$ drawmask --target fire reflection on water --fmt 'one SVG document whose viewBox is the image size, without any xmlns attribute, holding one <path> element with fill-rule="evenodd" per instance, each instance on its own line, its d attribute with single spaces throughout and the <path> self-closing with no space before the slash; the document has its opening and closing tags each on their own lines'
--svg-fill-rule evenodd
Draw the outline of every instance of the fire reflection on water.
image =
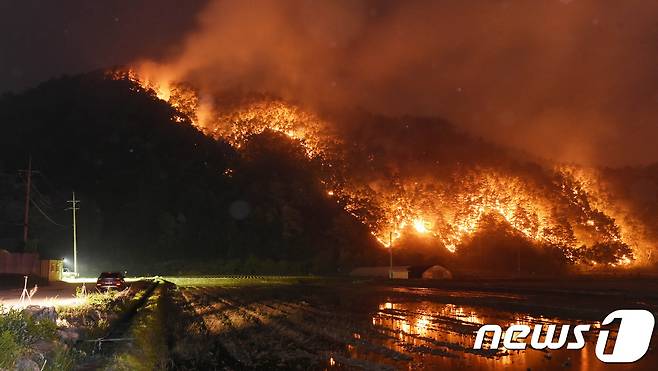
<svg viewBox="0 0 658 371">
<path fill-rule="evenodd" d="M 437 328 L 432 323 L 432 318 L 447 318 L 463 322 L 466 324 L 481 324 L 484 322 L 475 310 L 451 304 L 443 304 L 441 308 L 427 309 L 420 308 L 412 312 L 408 312 L 407 305 L 397 304 L 387 302 L 379 305 L 379 311 L 373 318 L 373 325 L 383 326 L 406 334 L 422 335 L 427 334 L 428 330 Z M 402 316 L 399 312 L 405 312 Z"/>
<path fill-rule="evenodd" d="M 507 350 L 500 344 L 498 351 L 490 351 L 485 337 L 485 347 L 489 351 L 477 351 L 472 349 L 477 330 L 484 324 L 498 324 L 505 328 L 511 324 L 542 325 L 571 323 L 557 319 L 520 313 L 507 312 L 484 308 L 432 302 L 406 302 L 396 303 L 389 301 L 380 304 L 372 317 L 372 326 L 386 339 L 382 345 L 394 351 L 410 355 L 414 360 L 409 362 L 409 367 L 461 367 L 468 365 L 482 369 L 487 369 L 507 366 L 516 369 L 556 366 L 572 366 L 576 369 L 585 369 L 592 364 L 593 350 L 592 339 L 587 339 L 588 344 L 580 351 L 562 349 L 553 351 L 519 350 Z M 600 328 L 600 323 L 594 323 L 593 328 Z M 349 354 L 358 357 L 352 350 L 348 349 Z M 522 340 L 529 343 L 529 338 Z"/>
<path fill-rule="evenodd" d="M 414 344 L 423 338 L 428 338 L 439 341 L 452 341 L 463 342 L 464 338 L 468 336 L 468 331 L 465 333 L 458 330 L 459 327 L 474 327 L 483 323 L 481 316 L 474 309 L 450 304 L 446 304 L 427 306 L 386 302 L 379 305 L 379 311 L 372 317 L 372 322 L 375 327 L 385 331 L 392 331 L 398 339 Z M 456 327 L 450 331 L 444 331 L 449 327 Z"/>
</svg>

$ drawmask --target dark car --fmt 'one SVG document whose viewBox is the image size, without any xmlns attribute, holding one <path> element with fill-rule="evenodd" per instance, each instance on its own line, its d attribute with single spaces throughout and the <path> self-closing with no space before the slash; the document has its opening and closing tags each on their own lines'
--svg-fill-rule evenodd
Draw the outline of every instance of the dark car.
<svg viewBox="0 0 658 371">
<path fill-rule="evenodd" d="M 98 290 L 106 290 L 115 289 L 120 290 L 124 289 L 126 285 L 124 277 L 122 273 L 118 272 L 103 272 L 99 277 L 96 285 Z"/>
</svg>

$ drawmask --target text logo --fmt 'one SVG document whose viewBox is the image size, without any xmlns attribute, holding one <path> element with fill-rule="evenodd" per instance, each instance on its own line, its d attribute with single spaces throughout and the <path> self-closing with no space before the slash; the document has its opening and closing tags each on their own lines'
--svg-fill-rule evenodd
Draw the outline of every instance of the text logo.
<svg viewBox="0 0 658 371">
<path fill-rule="evenodd" d="M 646 310 L 616 310 L 606 316 L 600 325 L 605 326 L 610 324 L 617 319 L 621 320 L 612 353 L 604 354 L 610 330 L 600 330 L 596 344 L 595 352 L 598 359 L 606 363 L 628 363 L 637 361 L 647 352 L 651 339 L 655 322 L 653 314 Z M 584 334 L 590 330 L 591 325 L 586 324 L 573 326 L 574 342 L 566 343 L 570 331 L 571 325 L 561 325 L 560 335 L 555 340 L 555 332 L 557 325 L 548 325 L 545 335 L 542 341 L 543 325 L 538 323 L 532 330 L 532 335 L 529 344 L 531 348 L 539 350 L 546 349 L 560 349 L 566 345 L 568 349 L 582 349 L 585 344 Z M 478 330 L 473 349 L 482 349 L 485 336 L 488 332 L 492 332 L 490 349 L 498 349 L 502 337 L 504 348 L 512 350 L 525 350 L 529 343 L 521 341 L 530 335 L 531 330 L 530 326 L 521 324 L 511 325 L 504 334 L 500 326 L 488 324 L 483 326 Z"/>
</svg>

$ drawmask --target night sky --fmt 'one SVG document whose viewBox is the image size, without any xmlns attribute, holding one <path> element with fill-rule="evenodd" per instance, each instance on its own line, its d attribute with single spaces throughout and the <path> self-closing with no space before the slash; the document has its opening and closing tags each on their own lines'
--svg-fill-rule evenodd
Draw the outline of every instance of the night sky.
<svg viewBox="0 0 658 371">
<path fill-rule="evenodd" d="M 490 140 L 552 160 L 614 166 L 647 164 L 658 161 L 658 147 L 653 143 L 658 136 L 658 47 L 658 3 L 642 1 L 555 0 L 539 2 L 515 1 L 211 1 L 165 1 L 98 2 L 82 1 L 49 2 L 27 1 L 0 4 L 1 27 L 0 91 L 22 89 L 63 73 L 77 73 L 120 64 L 138 64 L 148 59 L 178 79 L 192 82 L 208 94 L 237 88 L 268 92 L 318 108 L 359 106 L 375 112 L 394 115 L 405 114 L 439 116 L 464 129 Z"/>
<path fill-rule="evenodd" d="M 64 74 L 74 74 L 115 65 L 122 65 L 143 57 L 159 58 L 176 51 L 177 42 L 194 26 L 195 16 L 207 1 L 193 0 L 180 1 L 172 0 L 120 1 L 46 1 L 29 0 L 25 1 L 0 1 L 0 91 L 19 91 L 32 86 L 46 79 Z"/>
</svg>

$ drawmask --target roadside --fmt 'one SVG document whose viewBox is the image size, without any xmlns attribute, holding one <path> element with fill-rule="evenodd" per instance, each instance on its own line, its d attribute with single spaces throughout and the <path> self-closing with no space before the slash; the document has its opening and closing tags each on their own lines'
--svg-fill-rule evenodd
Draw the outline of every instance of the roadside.
<svg viewBox="0 0 658 371">
<path fill-rule="evenodd" d="M 148 282 L 134 282 L 126 290 L 98 293 L 95 289 L 82 290 L 82 283 L 65 283 L 61 282 L 39 288 L 30 299 L 23 302 L 17 301 L 22 289 L 2 290 L 2 296 L 14 297 L 3 301 L 4 309 L 0 316 L 0 347 L 4 350 L 0 356 L 0 369 L 35 370 L 63 370 L 84 369 L 84 364 L 104 364 L 101 344 L 109 332 L 125 319 L 125 314 L 133 308 L 140 306 L 139 298 L 145 291 Z"/>
<path fill-rule="evenodd" d="M 17 308 L 24 305 L 53 306 L 67 306 L 81 304 L 79 298 L 76 298 L 76 290 L 80 288 L 81 284 L 63 282 L 61 281 L 48 283 L 47 286 L 38 284 L 28 279 L 27 291 L 32 291 L 37 284 L 37 288 L 34 294 L 30 299 L 27 298 L 21 302 L 21 296 L 23 289 L 23 284 L 17 287 L 0 290 L 0 304 L 7 308 Z M 95 290 L 95 287 L 91 287 L 87 284 L 89 290 Z"/>
</svg>

